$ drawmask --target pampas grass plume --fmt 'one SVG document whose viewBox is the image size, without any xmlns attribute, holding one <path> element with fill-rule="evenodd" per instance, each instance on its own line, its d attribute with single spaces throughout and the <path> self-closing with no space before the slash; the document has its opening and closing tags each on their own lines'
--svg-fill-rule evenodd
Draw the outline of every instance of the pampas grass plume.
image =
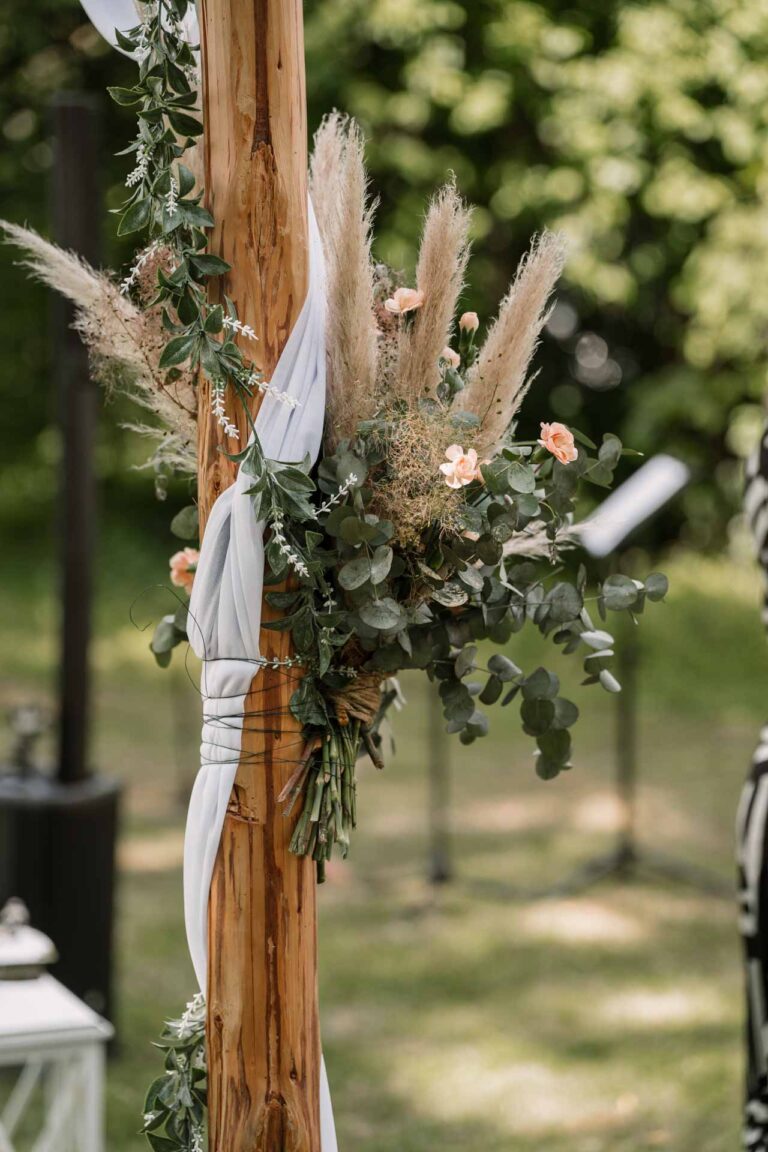
<svg viewBox="0 0 768 1152">
<path fill-rule="evenodd" d="M 563 235 L 545 232 L 533 242 L 529 252 L 521 261 L 515 278 L 481 349 L 467 388 L 459 397 L 461 408 L 476 414 L 481 419 L 477 447 L 482 454 L 491 454 L 501 446 L 526 394 L 530 382 L 527 378 L 527 371 L 548 315 L 547 304 L 564 265 L 565 245 Z"/>
<path fill-rule="evenodd" d="M 462 290 L 469 252 L 468 235 L 471 212 L 457 192 L 452 180 L 438 192 L 429 206 L 424 227 L 416 273 L 416 286 L 424 295 L 424 303 L 416 313 L 411 328 L 402 332 L 400 357 L 399 388 L 403 397 L 415 401 L 428 389 L 432 395 L 439 380 L 438 362 L 442 351 L 450 342 L 458 299 Z"/>
</svg>

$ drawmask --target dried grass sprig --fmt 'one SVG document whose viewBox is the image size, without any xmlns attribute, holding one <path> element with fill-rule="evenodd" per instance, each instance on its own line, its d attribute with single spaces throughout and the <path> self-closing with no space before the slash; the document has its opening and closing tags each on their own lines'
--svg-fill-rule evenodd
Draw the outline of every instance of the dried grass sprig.
<svg viewBox="0 0 768 1152">
<path fill-rule="evenodd" d="M 490 455 L 500 447 L 518 411 L 529 386 L 527 371 L 548 315 L 547 303 L 562 270 L 565 258 L 565 244 L 562 235 L 544 231 L 533 243 L 529 252 L 520 262 L 516 276 L 481 349 L 467 388 L 459 396 L 462 409 L 475 413 L 480 419 L 479 452 Z"/>
<path fill-rule="evenodd" d="M 171 384 L 157 366 L 165 341 L 158 310 L 140 311 L 108 275 L 95 270 L 78 256 L 47 241 L 34 231 L 0 220 L 0 228 L 6 241 L 19 247 L 25 254 L 24 264 L 35 277 L 74 303 L 76 311 L 75 325 L 88 348 L 95 376 L 108 388 L 120 391 L 157 416 L 170 434 L 174 459 L 191 460 L 191 454 L 181 449 L 183 445 L 194 444 L 196 437 L 196 389 L 188 373 Z"/>
<path fill-rule="evenodd" d="M 458 299 L 462 290 L 469 253 L 468 237 L 471 212 L 458 193 L 452 180 L 439 191 L 430 204 L 425 221 L 416 273 L 416 286 L 424 295 L 424 303 L 414 316 L 412 325 L 403 331 L 400 351 L 399 388 L 403 397 L 414 400 L 424 395 L 427 388 L 432 396 L 439 379 L 438 360 L 442 351 L 450 341 Z"/>
<path fill-rule="evenodd" d="M 425 526 L 437 524 L 443 531 L 456 531 L 461 514 L 462 500 L 460 493 L 448 486 L 439 468 L 446 460 L 446 448 L 456 441 L 457 431 L 448 412 L 438 408 L 430 410 L 413 407 L 404 416 L 393 412 L 384 413 L 390 424 L 391 436 L 387 448 L 387 476 L 376 483 L 373 506 L 380 518 L 394 522 L 397 543 L 406 548 L 417 547 Z M 470 432 L 466 429 L 462 435 L 467 449 L 473 446 Z"/>
<path fill-rule="evenodd" d="M 519 557 L 552 559 L 553 552 L 558 553 L 563 550 L 574 546 L 579 526 L 573 525 L 559 530 L 554 544 L 542 522 L 533 521 L 527 528 L 512 536 L 503 546 L 503 553 L 504 557 L 514 556 Z"/>
<path fill-rule="evenodd" d="M 361 131 L 354 121 L 335 113 L 326 118 L 316 136 L 310 179 L 310 186 L 326 257 L 327 287 L 327 366 L 326 438 L 331 449 L 342 439 L 352 436 L 360 422 L 374 415 L 377 366 L 377 330 L 374 312 L 374 268 L 371 255 L 372 225 L 375 206 L 368 196 L 368 180 L 364 162 L 364 142 Z"/>
</svg>

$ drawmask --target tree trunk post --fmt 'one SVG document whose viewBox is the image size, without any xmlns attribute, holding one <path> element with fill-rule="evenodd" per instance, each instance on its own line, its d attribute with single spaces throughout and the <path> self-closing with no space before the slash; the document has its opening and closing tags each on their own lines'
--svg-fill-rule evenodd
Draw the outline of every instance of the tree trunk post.
<svg viewBox="0 0 768 1152">
<path fill-rule="evenodd" d="M 301 753 L 301 729 L 287 710 L 299 670 L 259 670 L 247 701 L 241 759 L 216 861 L 209 902 L 208 1044 L 210 1152 L 320 1152 L 319 1095 L 320 1057 L 316 961 L 316 892 L 313 862 L 289 854 L 292 821 L 285 819 L 278 797 Z M 216 289 L 234 299 L 240 320 L 252 327 L 260 339 L 240 344 L 269 379 L 304 302 L 308 277 L 307 192 L 307 143 L 302 0 L 201 0 L 201 51 L 205 137 L 205 182 L 209 207 L 216 220 L 209 249 L 233 265 Z M 219 493 L 234 481 L 235 467 L 220 451 L 221 433 L 210 416 L 210 387 L 202 384 L 199 431 L 199 500 L 202 525 Z M 262 631 L 261 650 L 265 658 L 290 656 L 290 638 L 285 633 Z M 232 408 L 229 415 L 240 427 L 240 447 L 249 434 L 243 416 Z"/>
</svg>

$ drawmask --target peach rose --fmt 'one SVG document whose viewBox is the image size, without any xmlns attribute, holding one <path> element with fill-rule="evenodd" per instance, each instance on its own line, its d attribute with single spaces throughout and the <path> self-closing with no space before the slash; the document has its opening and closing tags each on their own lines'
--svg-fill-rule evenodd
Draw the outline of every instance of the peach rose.
<svg viewBox="0 0 768 1152">
<path fill-rule="evenodd" d="M 467 311 L 459 318 L 459 329 L 472 333 L 477 331 L 480 323 L 479 318 L 477 313 L 473 311 Z"/>
<path fill-rule="evenodd" d="M 389 312 L 401 315 L 411 312 L 423 306 L 425 297 L 423 291 L 416 289 L 401 287 L 394 292 L 393 296 L 385 301 L 384 306 Z"/>
<path fill-rule="evenodd" d="M 578 451 L 575 445 L 573 434 L 566 426 L 559 422 L 541 423 L 541 437 L 537 442 L 550 452 L 561 464 L 567 464 L 576 460 L 578 456 Z"/>
<path fill-rule="evenodd" d="M 199 553 L 196 549 L 187 547 L 173 555 L 169 560 L 171 584 L 183 588 L 188 592 L 191 591 L 199 558 Z"/>
<path fill-rule="evenodd" d="M 442 351 L 439 357 L 453 368 L 458 368 L 460 364 L 461 360 L 460 354 L 449 346 L 446 346 Z"/>
<path fill-rule="evenodd" d="M 448 447 L 445 452 L 448 462 L 440 465 L 440 470 L 445 477 L 445 481 L 450 488 L 459 489 L 480 478 L 477 452 L 471 448 L 466 454 L 462 446 L 455 444 Z"/>
</svg>

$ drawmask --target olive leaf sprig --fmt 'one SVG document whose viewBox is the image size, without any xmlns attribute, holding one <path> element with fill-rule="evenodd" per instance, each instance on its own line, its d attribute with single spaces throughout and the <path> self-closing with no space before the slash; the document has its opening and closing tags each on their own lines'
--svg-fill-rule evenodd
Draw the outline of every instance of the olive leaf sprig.
<svg viewBox="0 0 768 1152">
<path fill-rule="evenodd" d="M 132 191 L 120 210 L 119 236 L 144 231 L 149 247 L 164 248 L 170 257 L 170 268 L 157 267 L 157 293 L 151 304 L 163 306 L 163 327 L 168 337 L 158 365 L 173 379 L 185 364 L 193 373 L 202 368 L 213 384 L 213 413 L 228 436 L 236 439 L 238 431 L 225 412 L 224 395 L 229 387 L 243 406 L 253 431 L 248 402 L 255 389 L 270 390 L 253 364 L 245 359 L 233 336 L 236 332 L 255 339 L 255 333 L 238 319 L 234 304 L 225 296 L 223 304 L 208 304 L 208 281 L 229 271 L 231 266 L 218 256 L 207 252 L 208 232 L 215 222 L 202 202 L 205 193 L 182 158 L 204 131 L 196 112 L 198 105 L 196 49 L 185 39 L 183 21 L 192 5 L 191 0 L 158 0 L 146 6 L 143 23 L 126 32 L 115 31 L 119 45 L 137 59 L 140 79 L 131 87 L 110 87 L 110 95 L 120 106 L 137 107 L 138 133 L 135 141 L 120 154 L 135 154 L 137 163 L 125 182 Z M 254 453 L 260 452 L 257 439 Z"/>
<path fill-rule="evenodd" d="M 181 1017 L 166 1023 L 156 1047 L 165 1052 L 164 1073 L 153 1081 L 148 1090 L 145 1101 L 142 1131 L 154 1152 L 203 1152 L 207 1102 L 207 1075 L 205 1037 L 205 999 L 198 993 L 187 1005 Z"/>
</svg>

